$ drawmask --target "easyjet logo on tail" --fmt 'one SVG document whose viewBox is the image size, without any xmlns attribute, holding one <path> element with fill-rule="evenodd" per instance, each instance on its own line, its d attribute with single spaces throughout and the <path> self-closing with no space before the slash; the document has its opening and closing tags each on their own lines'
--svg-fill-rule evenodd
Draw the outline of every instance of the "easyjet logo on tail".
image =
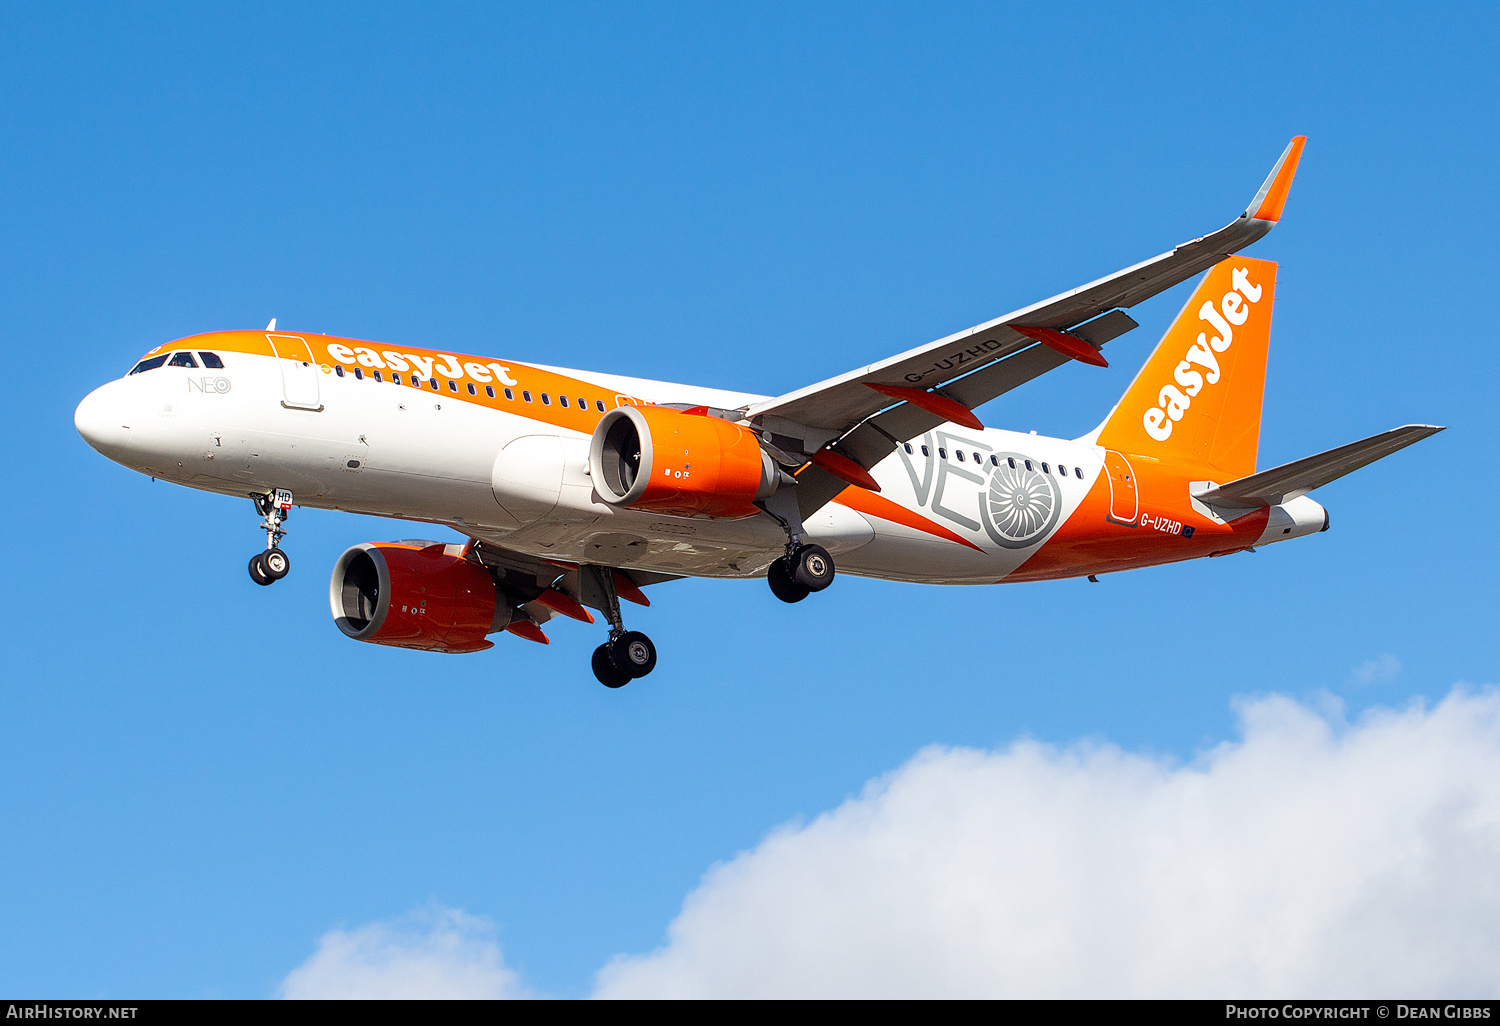
<svg viewBox="0 0 1500 1026">
<path fill-rule="evenodd" d="M 1212 300 L 1204 300 L 1197 316 L 1217 333 L 1211 338 L 1206 330 L 1198 334 L 1196 343 L 1189 347 L 1183 360 L 1177 364 L 1173 375 L 1175 384 L 1164 384 L 1158 392 L 1157 406 L 1146 410 L 1142 421 L 1146 433 L 1155 441 L 1165 441 L 1172 435 L 1174 423 L 1180 421 L 1204 387 L 1217 384 L 1221 376 L 1217 355 L 1229 349 L 1233 342 L 1233 329 L 1245 324 L 1252 306 L 1260 301 L 1264 288 L 1249 281 L 1248 268 L 1233 268 L 1231 275 L 1232 288 L 1223 295 L 1217 307 Z"/>
</svg>

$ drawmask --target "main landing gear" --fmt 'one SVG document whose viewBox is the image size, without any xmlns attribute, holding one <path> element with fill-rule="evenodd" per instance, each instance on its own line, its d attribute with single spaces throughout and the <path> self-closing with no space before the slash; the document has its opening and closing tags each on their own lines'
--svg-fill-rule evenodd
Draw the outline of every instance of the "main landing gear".
<svg viewBox="0 0 1500 1026">
<path fill-rule="evenodd" d="M 609 639 L 594 651 L 591 665 L 596 678 L 607 687 L 618 688 L 637 678 L 647 676 L 656 666 L 657 654 L 653 643 L 645 634 L 637 631 L 626 631 L 623 627 L 618 595 L 614 581 L 614 571 L 606 567 L 586 565 L 579 568 L 580 602 L 603 611 L 610 625 Z"/>
<path fill-rule="evenodd" d="M 268 495 L 254 494 L 250 496 L 257 510 L 263 517 L 261 528 L 266 531 L 266 549 L 250 559 L 248 569 L 251 579 L 261 586 L 268 586 L 288 575 L 290 568 L 290 558 L 279 546 L 279 541 L 288 532 L 281 526 L 289 515 L 293 499 L 292 491 L 285 489 L 276 489 L 274 493 Z"/>
<path fill-rule="evenodd" d="M 820 545 L 803 543 L 803 524 L 794 488 L 782 488 L 758 504 L 781 524 L 788 537 L 785 554 L 774 561 L 767 570 L 767 579 L 771 590 L 778 599 L 788 603 L 799 602 L 811 593 L 822 591 L 831 584 L 835 576 L 835 565 L 829 553 Z"/>
<path fill-rule="evenodd" d="M 597 679 L 608 688 L 620 688 L 631 680 L 649 674 L 656 665 L 657 655 L 654 645 L 645 634 L 635 631 L 617 631 L 612 629 L 610 640 L 595 649 L 592 658 L 592 669 Z"/>
<path fill-rule="evenodd" d="M 835 567 L 831 557 L 825 549 L 815 544 L 796 545 L 789 544 L 787 553 L 773 562 L 768 569 L 767 578 L 771 590 L 776 597 L 787 603 L 799 602 L 813 592 L 821 591 L 831 584 L 835 575 Z"/>
</svg>

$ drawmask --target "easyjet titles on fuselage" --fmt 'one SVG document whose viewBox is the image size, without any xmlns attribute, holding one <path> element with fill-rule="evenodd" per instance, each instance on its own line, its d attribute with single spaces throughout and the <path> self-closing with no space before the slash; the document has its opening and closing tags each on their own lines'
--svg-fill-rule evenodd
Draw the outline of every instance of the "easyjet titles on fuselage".
<svg viewBox="0 0 1500 1026">
<path fill-rule="evenodd" d="M 503 385 L 514 386 L 519 383 L 510 376 L 509 367 L 495 362 L 481 363 L 473 361 L 460 362 L 453 355 L 440 354 L 424 357 L 412 353 L 383 350 L 378 354 L 371 347 L 359 346 L 351 347 L 338 343 L 328 343 L 326 348 L 331 358 L 346 366 L 357 365 L 372 369 L 387 369 L 403 373 L 415 369 L 423 379 L 431 378 L 435 369 L 450 379 L 463 379 L 466 374 L 481 384 L 497 381 Z"/>
</svg>

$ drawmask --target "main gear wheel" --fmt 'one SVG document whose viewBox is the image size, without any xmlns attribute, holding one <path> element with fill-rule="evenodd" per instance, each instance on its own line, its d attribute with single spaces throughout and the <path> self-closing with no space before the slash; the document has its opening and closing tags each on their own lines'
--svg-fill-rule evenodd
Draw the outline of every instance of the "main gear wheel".
<svg viewBox="0 0 1500 1026">
<path fill-rule="evenodd" d="M 835 565 L 827 550 L 817 544 L 801 545 L 773 562 L 767 572 L 768 583 L 774 595 L 785 602 L 794 603 L 802 600 L 809 594 L 823 590 L 831 584 L 835 576 Z"/>
<path fill-rule="evenodd" d="M 653 643 L 645 634 L 637 631 L 624 631 L 615 635 L 607 642 L 596 649 L 592 658 L 592 668 L 597 679 L 608 688 L 619 688 L 633 679 L 648 675 L 656 666 L 657 654 Z"/>
</svg>

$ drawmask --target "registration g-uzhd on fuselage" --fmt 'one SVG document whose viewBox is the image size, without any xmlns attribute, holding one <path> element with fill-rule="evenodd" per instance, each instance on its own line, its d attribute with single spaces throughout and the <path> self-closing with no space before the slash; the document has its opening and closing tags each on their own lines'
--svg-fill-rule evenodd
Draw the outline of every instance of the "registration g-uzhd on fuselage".
<svg viewBox="0 0 1500 1026">
<path fill-rule="evenodd" d="M 248 564 L 252 580 L 268 586 L 289 572 L 284 523 L 293 506 L 313 506 L 446 525 L 469 539 L 459 544 L 399 540 L 358 545 L 336 559 L 330 585 L 331 613 L 342 632 L 356 640 L 442 652 L 479 652 L 499 631 L 546 643 L 542 626 L 558 615 L 592 623 L 595 609 L 610 626 L 592 661 L 597 678 L 613 688 L 652 671 L 657 653 L 647 636 L 624 627 L 620 601 L 648 604 L 642 588 L 685 576 L 766 577 L 777 598 L 794 603 L 828 587 L 838 571 L 896 581 L 972 585 L 1079 577 L 1244 550 L 1326 530 L 1328 514 L 1305 493 L 1441 429 L 1413 424 L 1259 473 L 1255 463 L 1278 265 L 1236 255 L 1278 222 L 1303 145 L 1299 136 L 1288 147 L 1244 214 L 1223 229 L 1113 275 L 873 365 L 776 397 L 529 364 L 486 356 L 280 330 L 214 332 L 164 344 L 82 400 L 74 421 L 87 442 L 114 461 L 155 478 L 254 501 L 266 543 Z M 984 427 L 974 407 L 1072 360 L 1104 368 L 1103 345 L 1137 326 L 1125 309 L 1200 273 L 1197 289 L 1115 408 L 1093 432 L 1071 441 Z"/>
</svg>

